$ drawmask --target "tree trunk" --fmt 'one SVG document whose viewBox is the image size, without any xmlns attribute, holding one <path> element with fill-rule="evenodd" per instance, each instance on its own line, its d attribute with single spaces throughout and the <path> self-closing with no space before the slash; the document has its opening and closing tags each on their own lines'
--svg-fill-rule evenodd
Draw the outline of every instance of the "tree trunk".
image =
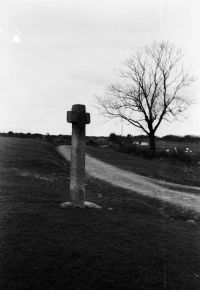
<svg viewBox="0 0 200 290">
<path fill-rule="evenodd" d="M 157 151 L 156 150 L 155 137 L 154 132 L 150 132 L 149 135 L 149 142 L 150 150 L 153 152 Z"/>
</svg>

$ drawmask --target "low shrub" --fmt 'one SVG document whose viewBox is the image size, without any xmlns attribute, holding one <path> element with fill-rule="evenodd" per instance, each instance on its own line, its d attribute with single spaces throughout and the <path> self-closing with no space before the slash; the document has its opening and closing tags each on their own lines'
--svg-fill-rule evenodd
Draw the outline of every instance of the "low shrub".
<svg viewBox="0 0 200 290">
<path fill-rule="evenodd" d="M 123 144 L 119 144 L 119 151 L 123 153 L 129 154 L 133 153 L 137 153 L 139 152 L 138 149 L 139 149 L 137 145 L 133 144 L 129 144 L 127 145 Z"/>
<path fill-rule="evenodd" d="M 121 144 L 118 151 L 122 152 L 120 153 L 132 154 L 138 156 L 145 157 L 143 158 L 151 159 L 155 157 L 156 155 L 156 153 L 152 151 L 147 148 L 143 148 L 135 144 Z"/>
<path fill-rule="evenodd" d="M 90 139 L 88 140 L 86 140 L 86 146 L 97 147 L 99 146 L 98 143 Z"/>
</svg>

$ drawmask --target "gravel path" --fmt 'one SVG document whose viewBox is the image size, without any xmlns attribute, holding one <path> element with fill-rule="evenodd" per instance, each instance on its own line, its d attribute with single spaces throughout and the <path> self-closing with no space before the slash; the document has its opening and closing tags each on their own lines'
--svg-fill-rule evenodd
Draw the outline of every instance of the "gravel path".
<svg viewBox="0 0 200 290">
<path fill-rule="evenodd" d="M 94 177 L 104 181 L 108 182 L 113 185 L 139 193 L 143 195 L 150 196 L 178 205 L 182 206 L 186 208 L 194 210 L 200 214 L 200 187 L 195 187 L 175 184 L 163 181 L 156 180 L 127 171 L 118 168 L 96 159 L 86 154 L 86 173 Z M 57 146 L 57 150 L 65 159 L 70 161 L 70 157 L 71 151 L 70 146 L 65 145 Z"/>
</svg>

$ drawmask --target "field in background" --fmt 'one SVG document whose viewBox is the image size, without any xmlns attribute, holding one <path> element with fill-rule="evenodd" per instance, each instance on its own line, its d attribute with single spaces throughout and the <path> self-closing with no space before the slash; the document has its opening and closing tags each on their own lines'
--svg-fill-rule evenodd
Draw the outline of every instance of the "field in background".
<svg viewBox="0 0 200 290">
<path fill-rule="evenodd" d="M 157 149 L 158 151 L 165 150 L 170 149 L 168 150 L 174 151 L 176 147 L 177 150 L 188 151 L 188 154 L 191 155 L 195 155 L 200 154 L 200 142 L 185 142 L 187 141 L 182 142 L 170 141 L 157 140 L 156 143 Z"/>
<path fill-rule="evenodd" d="M 168 152 L 168 154 L 174 153 L 177 152 L 185 153 L 189 156 L 196 158 L 199 160 L 200 160 L 200 142 L 194 142 L 184 141 L 180 142 L 176 141 L 166 141 L 158 139 L 156 141 L 156 149 L 157 153 L 164 152 Z M 134 141 L 133 144 L 135 144 L 138 148 L 143 149 L 149 149 L 149 145 L 148 140 L 144 140 L 146 141 Z"/>
<path fill-rule="evenodd" d="M 190 289 L 197 290 L 200 286 L 200 235 L 199 224 L 193 225 L 188 223 L 173 209 L 174 213 L 173 220 L 163 215 L 163 211 L 171 207 L 165 203 L 114 187 L 104 182 L 91 178 L 87 178 L 86 192 L 87 200 L 94 202 L 102 206 L 102 210 L 86 209 L 63 209 L 59 207 L 59 203 L 65 201 L 69 193 L 69 164 L 62 159 L 48 143 L 38 140 L 1 137 L 0 142 L 0 202 L 1 208 L 0 215 L 1 219 L 0 228 L 0 289 L 82 289 L 124 289 L 153 289 L 185 290 Z"/>
<path fill-rule="evenodd" d="M 111 148 L 99 147 L 87 147 L 86 150 L 88 154 L 94 157 L 107 163 L 111 164 L 120 168 L 126 170 L 146 176 L 153 178 L 169 181 L 175 183 L 177 183 L 189 185 L 200 186 L 200 166 L 197 162 L 188 164 L 183 161 L 174 159 L 166 159 L 162 157 L 154 159 L 147 159 L 137 155 L 133 154 L 127 154 L 115 151 Z"/>
<path fill-rule="evenodd" d="M 172 136 L 171 139 L 179 139 L 179 141 L 174 140 L 170 140 L 170 136 L 169 138 L 168 136 L 169 141 L 164 139 L 168 137 L 159 138 L 156 138 L 156 147 L 158 151 L 166 150 L 168 149 L 174 151 L 174 148 L 178 149 L 176 150 L 188 151 L 188 153 L 199 154 L 200 154 L 200 137 L 196 138 L 191 136 L 187 138 L 176 136 Z M 115 135 L 115 138 L 117 143 L 128 144 L 137 144 L 141 148 L 149 148 L 149 142 L 148 137 L 143 135 L 135 136 L 128 135 L 126 136 L 118 136 L 113 133 L 110 135 Z M 98 145 L 109 145 L 110 141 L 114 138 L 106 137 L 87 137 L 87 139 L 95 141 Z M 189 152 L 190 150 L 193 152 Z"/>
</svg>

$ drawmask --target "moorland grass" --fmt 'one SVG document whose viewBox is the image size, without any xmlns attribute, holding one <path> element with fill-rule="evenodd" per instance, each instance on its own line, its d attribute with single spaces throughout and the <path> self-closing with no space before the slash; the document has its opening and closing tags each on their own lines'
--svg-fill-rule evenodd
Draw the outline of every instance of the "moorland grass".
<svg viewBox="0 0 200 290">
<path fill-rule="evenodd" d="M 87 199 L 102 206 L 102 210 L 88 209 L 62 209 L 58 205 L 67 199 L 69 186 L 69 163 L 65 162 L 47 143 L 37 140 L 10 138 L 0 138 L 1 169 L 0 195 L 1 211 L 0 238 L 0 268 L 1 274 L 0 289 L 97 289 L 183 289 L 200 289 L 200 229 L 198 224 L 192 226 L 181 219 L 171 220 L 160 211 L 160 202 L 110 185 L 104 182 L 87 177 L 86 193 Z"/>
</svg>

